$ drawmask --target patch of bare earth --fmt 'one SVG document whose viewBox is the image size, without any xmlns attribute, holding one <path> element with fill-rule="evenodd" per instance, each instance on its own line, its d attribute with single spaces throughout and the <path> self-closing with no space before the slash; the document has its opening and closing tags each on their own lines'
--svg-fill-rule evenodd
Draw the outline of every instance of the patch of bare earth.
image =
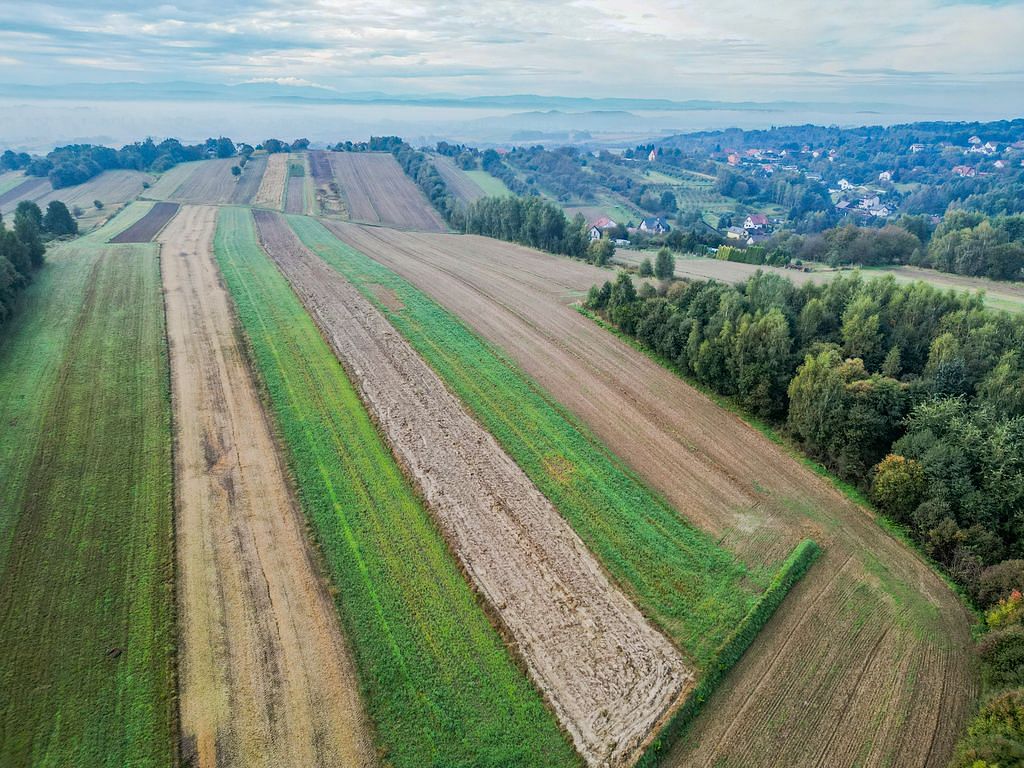
<svg viewBox="0 0 1024 768">
<path fill-rule="evenodd" d="M 375 754 L 350 653 L 341 634 L 334 607 L 307 547 L 301 513 L 294 502 L 236 332 L 229 298 L 222 286 L 212 252 L 216 208 L 185 206 L 160 235 L 174 406 L 177 575 L 180 713 L 183 763 L 200 767 L 374 766 Z"/>
<path fill-rule="evenodd" d="M 432 232 L 443 232 L 446 228 L 438 213 L 417 186 L 405 173 L 391 154 L 375 152 L 342 152 L 329 154 L 336 179 L 346 200 L 346 207 L 351 219 L 368 223 L 378 223 L 394 227 Z"/>
<path fill-rule="evenodd" d="M 289 153 L 276 153 L 267 156 L 267 164 L 263 174 L 259 188 L 253 200 L 253 205 L 257 207 L 263 207 L 277 210 L 281 209 L 288 176 Z"/>
<path fill-rule="evenodd" d="M 694 677 L 676 649 L 646 621 L 634 605 L 612 584 L 578 536 L 499 445 L 467 412 L 441 381 L 365 297 L 341 276 L 306 249 L 278 215 L 258 210 L 256 216 L 262 244 L 291 283 L 347 370 L 398 458 L 419 487 L 443 533 L 477 589 L 482 594 L 583 757 L 592 766 L 631 765 L 656 724 L 691 685 Z"/>
<path fill-rule="evenodd" d="M 886 533 L 869 514 L 745 423 L 569 306 L 592 285 L 615 277 L 610 271 L 487 238 L 409 233 L 325 221 L 343 240 L 405 277 L 501 349 L 691 521 L 715 535 L 753 567 L 778 560 L 800 537 L 813 537 L 826 552 L 792 592 L 665 763 L 681 767 L 889 766 L 938 768 L 945 765 L 978 687 L 967 613 L 953 593 L 918 556 Z"/>
</svg>

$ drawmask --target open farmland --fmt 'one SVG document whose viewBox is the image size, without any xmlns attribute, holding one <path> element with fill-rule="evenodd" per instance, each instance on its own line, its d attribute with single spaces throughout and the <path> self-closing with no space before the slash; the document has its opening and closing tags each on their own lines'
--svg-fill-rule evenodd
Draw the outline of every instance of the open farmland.
<svg viewBox="0 0 1024 768">
<path fill-rule="evenodd" d="M 285 198 L 284 211 L 291 213 L 303 213 L 306 208 L 306 168 L 304 155 L 296 155 L 289 161 L 287 183 L 285 190 Z"/>
<path fill-rule="evenodd" d="M 279 271 L 259 247 L 251 214 L 244 209 L 223 209 L 219 219 L 214 251 L 237 310 L 298 490 L 298 498 L 315 535 L 333 583 L 342 624 L 351 643 L 380 753 L 395 768 L 431 766 L 502 766 L 528 768 L 579 765 L 579 759 L 524 673 L 516 667 L 424 508 L 390 454 L 339 363 Z"/>
<path fill-rule="evenodd" d="M 149 243 L 175 215 L 180 207 L 177 203 L 158 202 L 153 204 L 149 211 L 140 219 L 110 239 L 110 243 Z"/>
<path fill-rule="evenodd" d="M 0 341 L 0 407 L 5 419 L 0 444 L 0 635 L 5 640 L 0 672 L 0 765 L 171 767 L 174 753 L 171 462 L 170 408 L 157 250 L 153 245 L 108 245 L 105 240 L 116 232 L 103 230 L 52 250 L 47 265 L 27 292 L 24 306 Z M 118 225 L 132 223 L 133 210 Z"/>
<path fill-rule="evenodd" d="M 778 447 L 674 375 L 567 306 L 593 284 L 610 278 L 610 271 L 479 237 L 402 233 L 331 222 L 331 226 L 346 242 L 407 278 L 495 344 L 681 512 L 742 556 L 754 571 L 767 560 L 775 560 L 799 538 L 810 537 L 822 544 L 826 554 L 790 595 L 666 762 L 678 766 L 750 766 L 858 765 L 943 766 L 976 691 L 967 612 L 946 585 L 920 558 L 885 532 L 872 517 Z"/>
<path fill-rule="evenodd" d="M 267 156 L 256 156 L 248 159 L 243 167 L 231 197 L 231 202 L 235 204 L 250 204 L 260 189 L 263 176 L 267 166 Z"/>
<path fill-rule="evenodd" d="M 231 172 L 231 167 L 237 163 L 237 158 L 229 158 L 206 160 L 187 164 L 191 171 L 174 190 L 169 192 L 164 188 L 162 198 L 170 201 L 215 204 L 225 204 L 232 201 L 239 181 Z M 157 200 L 155 188 L 148 190 L 150 196 Z"/>
<path fill-rule="evenodd" d="M 183 761 L 196 767 L 263 766 L 373 766 L 376 762 L 371 733 L 364 713 L 351 654 L 339 630 L 336 613 L 305 542 L 304 519 L 292 495 L 238 339 L 228 297 L 221 284 L 212 251 L 217 208 L 185 206 L 160 236 L 175 419 L 175 470 L 179 636 L 179 695 Z"/>
<path fill-rule="evenodd" d="M 0 214 L 6 215 L 13 211 L 21 200 L 35 200 L 52 189 L 48 179 L 35 177 L 21 177 L 23 178 L 0 195 Z"/>
<path fill-rule="evenodd" d="M 421 191 L 405 174 L 394 158 L 388 153 L 348 152 L 330 154 L 335 177 L 340 185 L 349 215 L 352 220 L 401 228 L 437 232 L 445 231 L 445 227 L 439 215 Z"/>
<path fill-rule="evenodd" d="M 69 209 L 79 208 L 84 212 L 78 219 L 80 227 L 85 230 L 103 221 L 122 206 L 136 199 L 144 189 L 143 184 L 152 181 L 152 176 L 138 171 L 128 170 L 108 170 L 82 184 L 50 191 L 35 200 L 44 211 L 51 200 L 59 200 L 65 203 Z M 94 204 L 98 199 L 103 205 L 102 209 L 96 208 Z"/>
<path fill-rule="evenodd" d="M 309 165 L 314 187 L 314 192 L 316 200 L 316 214 L 323 216 L 346 216 L 345 204 L 342 198 L 340 188 L 334 177 L 334 173 L 329 154 L 324 151 L 317 150 L 309 152 Z"/>
<path fill-rule="evenodd" d="M 262 177 L 259 188 L 252 201 L 254 206 L 281 210 L 285 188 L 288 177 L 288 169 L 289 155 L 285 153 L 276 153 L 267 156 L 267 164 Z"/>
<path fill-rule="evenodd" d="M 180 163 L 160 174 L 155 183 L 143 193 L 142 198 L 153 200 L 169 200 L 173 198 L 175 192 L 181 185 L 203 161 L 195 161 L 191 162 Z"/>
<path fill-rule="evenodd" d="M 511 195 L 512 193 L 503 181 L 495 177 L 486 171 L 482 170 L 473 170 L 464 172 L 467 177 L 474 182 L 484 191 L 486 196 L 498 196 Z"/>
<path fill-rule="evenodd" d="M 4 195 L 10 190 L 19 185 L 25 180 L 24 174 L 20 171 L 8 171 L 6 172 L 0 172 L 0 196 Z"/>
<path fill-rule="evenodd" d="M 510 636 L 533 677 L 589 764 L 604 766 L 630 765 L 636 759 L 654 725 L 679 701 L 694 677 L 668 641 L 653 629 L 626 597 L 608 581 L 600 566 L 565 521 L 495 441 L 470 416 L 439 379 L 360 292 L 339 273 L 308 252 L 278 215 L 257 211 L 257 224 L 264 247 L 288 278 L 353 378 L 401 463 L 409 469 L 457 557 Z"/>
<path fill-rule="evenodd" d="M 452 159 L 443 155 L 431 154 L 430 159 L 445 182 L 450 193 L 464 203 L 471 203 L 487 194 L 481 186 L 456 165 Z"/>
</svg>

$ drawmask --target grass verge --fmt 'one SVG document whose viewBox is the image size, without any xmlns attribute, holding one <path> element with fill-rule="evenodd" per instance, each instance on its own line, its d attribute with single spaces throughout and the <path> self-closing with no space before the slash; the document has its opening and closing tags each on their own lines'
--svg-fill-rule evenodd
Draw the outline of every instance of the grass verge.
<svg viewBox="0 0 1024 768">
<path fill-rule="evenodd" d="M 368 708 L 384 760 L 392 766 L 452 768 L 478 766 L 575 766 L 580 761 L 523 672 L 516 667 L 496 630 L 492 627 L 437 530 L 363 407 L 349 379 L 289 285 L 257 243 L 254 225 L 248 209 L 226 208 L 220 212 L 214 250 L 249 344 L 249 350 L 285 450 L 301 503 L 325 559 L 345 631 L 351 640 Z"/>
</svg>

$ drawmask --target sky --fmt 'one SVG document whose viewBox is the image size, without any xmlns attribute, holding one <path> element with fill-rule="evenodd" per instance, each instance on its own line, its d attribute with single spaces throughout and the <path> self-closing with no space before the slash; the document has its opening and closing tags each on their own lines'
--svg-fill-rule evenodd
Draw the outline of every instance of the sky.
<svg viewBox="0 0 1024 768">
<path fill-rule="evenodd" d="M 42 2 L 0 0 L 0 71 L 5 82 L 43 85 L 74 82 L 153 82 L 181 80 L 231 84 L 256 81 L 319 86 L 344 92 L 379 91 L 400 95 L 447 94 L 462 96 L 528 93 L 555 95 L 770 101 L 777 100 L 912 103 L 951 99 L 992 111 L 1005 102 L 1019 108 L 1024 90 L 1024 2 L 958 2 L 954 0 L 725 0 L 625 2 L 621 0 L 444 0 L 436 2 L 225 0 Z"/>
</svg>

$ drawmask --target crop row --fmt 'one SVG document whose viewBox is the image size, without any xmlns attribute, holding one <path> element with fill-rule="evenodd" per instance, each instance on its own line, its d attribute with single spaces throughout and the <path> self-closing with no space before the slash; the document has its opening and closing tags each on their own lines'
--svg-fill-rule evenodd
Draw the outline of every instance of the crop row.
<svg viewBox="0 0 1024 768">
<path fill-rule="evenodd" d="M 761 592 L 772 582 L 773 569 L 751 570 L 709 536 L 689 525 L 662 499 L 645 486 L 570 415 L 553 402 L 508 359 L 469 330 L 459 320 L 398 275 L 336 239 L 317 221 L 303 217 L 289 217 L 289 222 L 304 243 L 357 286 L 398 329 L 561 512 L 618 583 L 630 594 L 645 614 L 652 618 L 703 671 L 717 662 L 731 634 L 757 604 Z M 373 289 L 377 285 L 394 292 L 397 302 L 383 303 Z"/>
<path fill-rule="evenodd" d="M 284 448 L 300 501 L 318 543 L 334 587 L 342 623 L 351 642 L 381 754 L 394 766 L 573 766 L 580 761 L 525 675 L 516 667 L 431 520 L 372 423 L 347 376 L 290 287 L 258 245 L 252 219 L 247 210 L 227 208 L 221 211 L 215 242 L 215 254 L 232 297 Z"/>
</svg>

